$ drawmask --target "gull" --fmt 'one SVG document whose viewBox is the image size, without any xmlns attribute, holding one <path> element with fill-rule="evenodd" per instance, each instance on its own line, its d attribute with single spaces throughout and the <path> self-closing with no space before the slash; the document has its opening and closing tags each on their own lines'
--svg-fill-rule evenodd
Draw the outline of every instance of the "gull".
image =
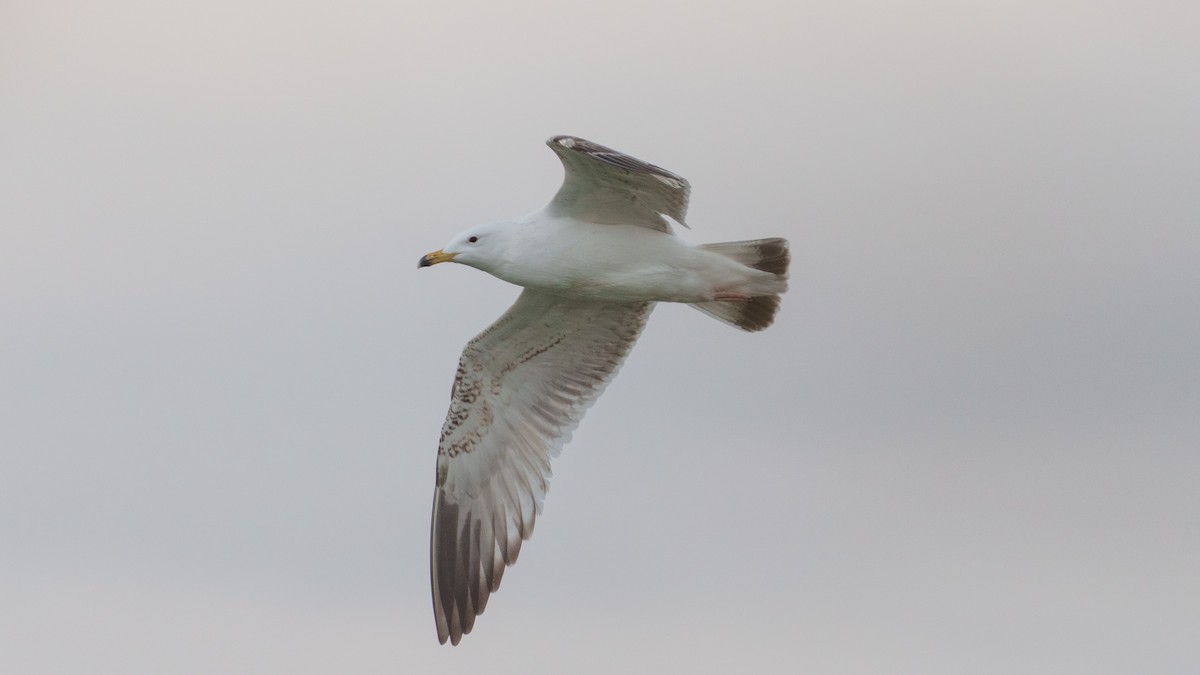
<svg viewBox="0 0 1200 675">
<path fill-rule="evenodd" d="M 674 235 L 672 222 L 684 226 L 690 190 L 688 181 L 672 172 L 595 143 L 571 136 L 555 136 L 546 141 L 565 166 L 565 181 L 549 204 L 528 216 L 475 226 L 455 236 L 445 247 L 421 257 L 419 268 L 446 262 L 462 263 L 524 288 L 515 302 L 500 318 L 466 345 L 459 361 L 438 448 L 431 532 L 431 581 L 438 642 L 458 645 L 499 587 L 505 568 L 516 561 L 523 541 L 530 537 L 547 492 L 551 458 L 557 456 L 587 410 L 614 376 L 640 334 L 656 302 L 684 302 L 719 320 L 752 333 L 771 326 L 788 283 L 789 243 L 781 238 L 693 245 Z"/>
</svg>

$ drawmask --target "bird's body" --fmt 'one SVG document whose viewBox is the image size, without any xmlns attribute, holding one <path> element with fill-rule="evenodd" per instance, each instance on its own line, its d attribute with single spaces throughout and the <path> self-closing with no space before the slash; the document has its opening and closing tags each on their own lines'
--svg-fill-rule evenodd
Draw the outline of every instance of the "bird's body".
<svg viewBox="0 0 1200 675">
<path fill-rule="evenodd" d="M 545 208 L 521 218 L 476 226 L 459 234 L 444 248 L 421 257 L 420 267 L 451 261 L 472 266 L 524 288 L 514 306 L 464 347 L 439 443 L 431 535 L 431 569 L 434 611 L 439 641 L 457 644 L 498 588 L 505 568 L 515 562 L 523 541 L 530 536 L 548 488 L 550 462 L 615 373 L 640 334 L 656 302 L 684 302 L 724 322 L 752 332 L 771 325 L 786 285 L 790 257 L 786 240 L 773 239 L 693 245 L 675 237 L 668 219 L 683 225 L 690 187 L 686 180 L 670 172 L 583 139 L 560 136 L 547 141 L 565 165 L 564 185 Z"/>
<path fill-rule="evenodd" d="M 740 294 L 748 296 L 779 291 L 781 284 L 775 275 L 748 267 L 720 254 L 688 243 L 674 235 L 634 225 L 595 224 L 568 217 L 556 217 L 543 210 L 529 216 L 488 226 L 490 237 L 505 237 L 514 243 L 500 242 L 506 252 L 484 270 L 499 278 L 519 286 L 582 299 L 615 302 L 659 301 L 693 303 L 714 301 L 722 294 Z"/>
</svg>

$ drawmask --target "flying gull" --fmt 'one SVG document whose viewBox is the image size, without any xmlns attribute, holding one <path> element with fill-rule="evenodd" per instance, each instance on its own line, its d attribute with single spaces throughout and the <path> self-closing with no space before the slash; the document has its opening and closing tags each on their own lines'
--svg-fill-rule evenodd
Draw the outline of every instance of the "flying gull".
<svg viewBox="0 0 1200 675">
<path fill-rule="evenodd" d="M 529 538 L 547 491 L 551 458 L 557 455 L 586 411 L 615 374 L 641 332 L 656 302 L 684 302 L 726 323 L 751 332 L 767 328 L 773 321 L 788 282 L 789 243 L 783 238 L 691 245 L 674 235 L 670 221 L 684 226 L 690 187 L 684 177 L 584 139 L 558 135 L 547 142 L 565 166 L 565 180 L 550 204 L 525 217 L 476 226 L 457 235 L 443 248 L 421 257 L 420 268 L 451 261 L 474 267 L 524 288 L 515 303 L 493 324 L 469 342 L 461 355 L 439 444 L 431 532 L 432 597 L 439 642 L 458 644 L 499 587 L 505 567 L 515 563 L 523 541 Z"/>
</svg>

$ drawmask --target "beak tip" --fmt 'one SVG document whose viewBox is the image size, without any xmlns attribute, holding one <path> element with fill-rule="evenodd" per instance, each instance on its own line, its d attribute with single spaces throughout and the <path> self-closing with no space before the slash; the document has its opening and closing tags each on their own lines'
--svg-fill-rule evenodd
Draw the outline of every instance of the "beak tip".
<svg viewBox="0 0 1200 675">
<path fill-rule="evenodd" d="M 453 261 L 456 255 L 453 253 L 447 253 L 442 250 L 438 250 L 422 256 L 418 262 L 418 269 L 431 266 L 445 262 Z"/>
</svg>

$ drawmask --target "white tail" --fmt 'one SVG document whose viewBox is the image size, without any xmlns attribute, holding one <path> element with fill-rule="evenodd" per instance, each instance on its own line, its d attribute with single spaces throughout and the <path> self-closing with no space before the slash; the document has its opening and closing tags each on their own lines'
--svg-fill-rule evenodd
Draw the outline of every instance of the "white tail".
<svg viewBox="0 0 1200 675">
<path fill-rule="evenodd" d="M 780 304 L 780 294 L 786 291 L 790 256 L 787 240 L 780 238 L 706 244 L 700 247 L 727 257 L 753 269 L 774 275 L 771 291 L 745 300 L 701 302 L 691 304 L 697 309 L 723 322 L 751 332 L 763 330 L 772 324 Z"/>
</svg>

